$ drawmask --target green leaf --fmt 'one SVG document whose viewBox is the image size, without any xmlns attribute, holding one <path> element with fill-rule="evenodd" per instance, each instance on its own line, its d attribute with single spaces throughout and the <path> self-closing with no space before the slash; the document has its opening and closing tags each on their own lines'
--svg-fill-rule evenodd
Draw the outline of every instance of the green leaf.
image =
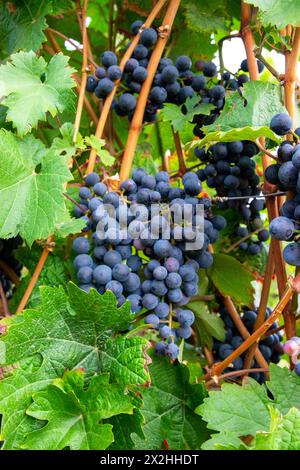
<svg viewBox="0 0 300 470">
<path fill-rule="evenodd" d="M 217 434 L 213 434 L 209 440 L 204 443 L 201 447 L 201 449 L 206 450 L 246 450 L 247 446 L 237 437 L 235 433 L 231 432 L 224 431 Z"/>
<path fill-rule="evenodd" d="M 208 275 L 215 286 L 224 296 L 231 296 L 235 302 L 246 305 L 251 305 L 253 298 L 254 290 L 251 284 L 255 277 L 238 261 L 233 257 L 223 254 L 216 253 L 214 256 L 214 262 L 212 266 L 208 271 Z"/>
<path fill-rule="evenodd" d="M 35 308 L 41 303 L 40 286 L 44 285 L 53 286 L 66 285 L 68 281 L 68 277 L 64 261 L 61 256 L 58 255 L 57 250 L 49 254 L 43 268 L 27 303 L 27 308 Z M 14 312 L 17 308 L 26 289 L 42 253 L 42 248 L 39 246 L 34 246 L 30 249 L 26 247 L 21 247 L 16 250 L 16 257 L 29 273 L 22 278 L 22 282 L 17 287 L 12 299 L 9 304 L 10 311 Z"/>
<path fill-rule="evenodd" d="M 258 432 L 255 437 L 255 442 L 252 448 L 256 450 L 300 450 L 300 411 L 296 408 L 291 408 L 285 416 L 282 416 L 276 408 L 270 406 L 270 428 L 269 432 Z"/>
<path fill-rule="evenodd" d="M 27 449 L 42 450 L 60 450 L 66 448 L 73 450 L 97 450 L 106 449 L 113 441 L 112 425 L 100 421 L 122 413 L 133 413 L 133 405 L 129 395 L 125 395 L 123 389 L 118 385 L 109 383 L 109 375 L 102 375 L 93 377 L 87 390 L 84 390 L 84 371 L 77 370 L 75 371 L 67 372 L 63 378 L 50 385 L 43 391 L 38 392 L 33 395 L 33 403 L 27 411 L 28 415 L 47 423 L 41 428 L 29 434 L 26 439 L 23 447 Z"/>
<path fill-rule="evenodd" d="M 149 374 L 147 366 L 145 362 L 145 351 L 147 344 L 143 338 L 137 336 L 132 338 L 119 337 L 112 341 L 108 340 L 104 348 L 101 352 L 101 368 L 104 370 L 109 370 L 113 379 L 122 384 L 144 384 L 149 378 Z"/>
<path fill-rule="evenodd" d="M 27 433 L 35 429 L 39 429 L 40 423 L 35 421 L 33 418 L 25 414 L 32 401 L 31 397 L 35 393 L 46 388 L 53 380 L 58 375 L 63 373 L 64 369 L 57 364 L 54 368 L 49 361 L 45 360 L 41 363 L 41 358 L 37 355 L 33 360 L 27 361 L 18 369 L 5 378 L 0 381 L 0 414 L 2 415 L 1 426 L 1 440 L 4 440 L 3 449 L 19 449 Z"/>
<path fill-rule="evenodd" d="M 132 434 L 137 434 L 140 438 L 144 437 L 142 429 L 143 419 L 142 415 L 139 410 L 143 403 L 141 398 L 135 394 L 131 393 L 132 401 L 135 407 L 132 415 L 124 414 L 119 414 L 110 418 L 106 422 L 113 425 L 114 441 L 109 448 L 111 450 L 129 450 L 134 449 L 134 443 L 132 439 Z"/>
<path fill-rule="evenodd" d="M 46 39 L 46 37 L 43 32 L 47 25 L 45 18 L 48 9 L 44 7 L 48 4 L 50 6 L 52 2 L 38 2 L 35 0 L 27 0 L 25 6 L 24 2 L 15 2 L 13 8 L 9 8 L 8 2 L 2 2 L 0 9 L 0 41 L 8 56 L 19 49 L 36 51 Z"/>
<path fill-rule="evenodd" d="M 269 414 L 268 407 L 269 401 L 265 389 L 254 380 L 249 378 L 244 383 L 243 387 L 235 384 L 223 384 L 220 391 L 211 391 L 208 398 L 204 399 L 204 403 L 197 408 L 196 412 L 198 412 L 207 423 L 208 428 L 221 432 L 223 431 L 235 433 L 238 436 L 255 435 L 256 431 L 267 431 L 269 426 Z"/>
<path fill-rule="evenodd" d="M 147 368 L 148 359 L 145 353 L 147 342 L 144 338 L 114 337 L 118 332 L 129 328 L 132 316 L 128 302 L 118 309 L 115 297 L 111 291 L 101 295 L 94 289 L 86 293 L 70 282 L 67 293 L 60 287 L 41 287 L 41 304 L 39 308 L 26 310 L 21 314 L 4 321 L 7 332 L 1 335 L 0 344 L 0 363 L 7 368 L 11 365 L 20 364 L 20 368 L 15 369 L 10 376 L 0 382 L 0 412 L 3 416 L 1 434 L 7 448 L 19 448 L 25 434 L 35 429 L 36 423 L 26 416 L 26 411 L 31 402 L 33 392 L 42 390 L 57 377 L 61 377 L 65 370 L 84 368 L 86 381 L 99 372 L 110 372 L 112 379 L 124 385 L 141 385 L 150 380 Z M 41 359 L 33 371 L 21 364 L 30 361 L 33 356 L 35 360 Z"/>
<path fill-rule="evenodd" d="M 12 121 L 21 136 L 31 131 L 32 127 L 36 127 L 39 120 L 46 121 L 46 113 L 49 112 L 54 116 L 65 109 L 65 103 L 70 95 L 72 87 L 76 85 L 70 75 L 75 71 L 68 66 L 68 57 L 60 53 L 51 58 L 48 65 L 42 57 L 38 57 L 32 52 L 20 52 L 11 56 L 11 61 L 4 65 L 0 65 L 0 98 L 4 98 L 2 102 L 8 109 L 7 116 L 7 120 Z"/>
<path fill-rule="evenodd" d="M 77 148 L 84 149 L 85 147 L 83 140 L 80 134 L 78 135 L 76 145 L 73 141 L 74 127 L 72 123 L 64 123 L 59 129 L 60 137 L 55 137 L 52 142 L 51 149 L 55 150 L 60 154 L 66 155 L 69 159 L 73 157 Z"/>
<path fill-rule="evenodd" d="M 193 142 L 191 146 L 207 144 L 211 142 L 220 141 L 228 142 L 236 140 L 251 140 L 255 141 L 259 137 L 263 136 L 279 143 L 281 139 L 269 128 L 270 122 L 274 114 L 286 111 L 281 101 L 281 89 L 279 85 L 265 82 L 255 81 L 247 82 L 243 87 L 243 97 L 237 92 L 233 93 L 232 96 L 227 98 L 223 109 L 220 115 L 213 124 L 204 127 L 203 129 L 206 135 L 202 140 Z"/>
<path fill-rule="evenodd" d="M 106 166 L 110 166 L 114 163 L 115 159 L 107 150 L 103 148 L 106 144 L 105 140 L 101 139 L 100 139 L 94 135 L 91 135 L 84 138 L 86 145 L 87 145 L 95 149 L 100 158 L 102 163 Z"/>
<path fill-rule="evenodd" d="M 199 335 L 201 346 L 207 346 L 208 348 L 212 348 L 214 338 L 222 342 L 224 341 L 226 332 L 222 319 L 218 316 L 209 312 L 205 303 L 200 301 L 193 301 L 188 304 L 187 308 L 191 309 L 194 313 L 196 318 L 196 328 Z"/>
<path fill-rule="evenodd" d="M 251 435 L 257 438 L 250 448 L 295 449 L 299 449 L 300 402 L 298 390 L 300 385 L 300 377 L 286 368 L 282 368 L 270 363 L 270 381 L 265 385 L 260 385 L 249 377 L 244 379 L 242 387 L 236 384 L 223 384 L 220 391 L 211 391 L 208 398 L 196 410 L 208 424 L 208 428 L 219 431 L 220 435 L 213 435 L 212 440 L 205 443 L 203 448 L 209 449 L 215 447 L 226 448 L 237 443 L 233 436 L 239 437 Z M 267 392 L 267 388 L 272 393 L 273 400 Z"/>
<path fill-rule="evenodd" d="M 68 168 L 67 157 L 59 155 L 50 149 L 46 149 L 40 141 L 28 136 L 22 140 L 10 132 L 3 130 L 0 133 L 0 151 L 1 155 L 0 166 L 1 179 L 0 184 L 0 204 L 2 208 L 0 216 L 0 237 L 5 238 L 15 236 L 19 233 L 30 246 L 34 240 L 46 238 L 56 230 L 56 225 L 68 217 L 63 192 L 65 183 L 73 178 Z"/>
<path fill-rule="evenodd" d="M 293 0 L 245 0 L 246 2 L 251 4 L 259 8 L 259 16 L 261 20 L 264 25 L 274 25 L 281 29 L 282 29 L 289 24 L 296 27 L 300 26 L 300 6 L 298 2 Z"/>
<path fill-rule="evenodd" d="M 138 449 L 156 450 L 162 448 L 164 439 L 167 441 L 171 449 L 197 449 L 207 437 L 207 431 L 201 418 L 194 413 L 194 409 L 201 403 L 205 394 L 205 390 L 202 384 L 192 385 L 189 382 L 189 372 L 186 366 L 179 364 L 171 364 L 168 359 L 154 358 L 153 362 L 150 366 L 151 386 L 143 391 L 142 395 L 143 397 L 144 405 L 141 411 L 144 418 L 144 422 L 143 431 L 145 435 L 145 441 L 137 436 L 132 437 Z"/>
<path fill-rule="evenodd" d="M 134 156 L 133 167 L 134 168 L 142 168 L 149 174 L 155 176 L 158 171 L 157 165 L 155 163 L 152 155 L 153 151 L 152 146 L 149 142 L 141 142 L 141 143 L 137 145 L 136 151 Z"/>
<path fill-rule="evenodd" d="M 214 109 L 214 105 L 207 103 L 199 103 L 199 96 L 195 96 L 189 99 L 185 102 L 185 106 L 187 111 L 186 115 L 182 113 L 181 108 L 174 104 L 170 103 L 166 104 L 162 110 L 161 114 L 163 118 L 163 121 L 170 121 L 174 128 L 175 132 L 183 130 L 186 123 L 192 120 L 195 114 L 200 114 L 209 115 L 211 110 Z"/>
<path fill-rule="evenodd" d="M 300 377 L 293 372 L 286 368 L 281 368 L 274 365 L 270 363 L 271 381 L 268 383 L 268 387 L 272 393 L 276 406 L 282 414 L 286 414 L 291 407 L 295 407 L 300 409 Z"/>
<path fill-rule="evenodd" d="M 69 282 L 67 295 L 62 287 L 41 287 L 41 295 L 42 303 L 39 309 L 26 309 L 23 314 L 11 319 L 11 323 L 7 333 L 1 340 L 1 364 L 6 365 L 13 364 L 35 353 L 41 353 L 44 357 L 48 357 L 53 364 L 58 363 L 69 369 L 84 367 L 88 373 L 93 373 L 99 369 L 99 349 L 104 346 L 108 334 L 124 329 L 129 326 L 132 316 L 127 303 L 118 310 L 115 297 L 110 291 L 101 296 L 94 288 L 88 294 Z M 131 345 L 130 339 L 127 346 Z"/>
<path fill-rule="evenodd" d="M 197 0 L 198 1 L 194 2 L 189 1 L 184 7 L 185 11 L 185 16 L 187 24 L 190 29 L 200 33 L 202 32 L 211 33 L 221 29 L 222 30 L 226 30 L 226 19 L 224 16 L 224 10 L 220 9 L 219 2 L 217 8 L 215 2 L 209 2 L 201 1 Z"/>
</svg>

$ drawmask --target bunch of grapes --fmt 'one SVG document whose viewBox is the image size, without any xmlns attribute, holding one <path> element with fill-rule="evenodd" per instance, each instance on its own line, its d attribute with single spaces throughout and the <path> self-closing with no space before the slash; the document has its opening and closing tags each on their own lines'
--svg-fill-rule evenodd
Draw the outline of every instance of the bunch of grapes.
<svg viewBox="0 0 300 470">
<path fill-rule="evenodd" d="M 260 253 L 263 247 L 263 242 L 269 238 L 269 231 L 263 228 L 263 222 L 260 216 L 260 212 L 265 208 L 265 203 L 264 199 L 256 197 L 261 194 L 259 177 L 256 172 L 256 165 L 253 158 L 258 152 L 258 148 L 255 143 L 248 141 L 235 141 L 227 143 L 217 143 L 211 146 L 207 151 L 202 147 L 195 147 L 194 152 L 197 157 L 205 164 L 204 168 L 197 171 L 197 175 L 201 181 L 206 181 L 208 188 L 215 188 L 217 196 L 225 199 L 218 204 L 219 208 L 224 209 L 230 208 L 237 211 L 237 220 L 241 220 L 241 224 L 236 228 L 236 232 L 233 235 L 233 241 L 241 239 L 249 236 L 249 240 L 242 241 L 239 245 L 239 248 L 252 255 Z M 240 199 L 234 199 L 226 201 L 227 198 L 238 198 L 243 197 Z M 254 231 L 257 237 L 253 239 Z"/>
<path fill-rule="evenodd" d="M 7 240 L 1 239 L 0 242 L 0 260 L 2 261 L 20 277 L 22 267 L 20 262 L 15 259 L 13 251 L 22 243 L 21 237 L 15 237 Z M 2 286 L 7 298 L 11 297 L 13 289 L 13 283 L 0 268 L 0 279 Z"/>
<path fill-rule="evenodd" d="M 207 248 L 218 239 L 220 230 L 225 227 L 227 221 L 221 216 L 212 216 L 210 209 L 210 199 L 199 197 L 202 187 L 196 173 L 186 173 L 182 180 L 183 187 L 171 187 L 168 173 L 163 171 L 157 173 L 156 177 L 148 175 L 143 169 L 133 170 L 132 177 L 121 184 L 121 192 L 109 192 L 107 187 L 96 173 L 90 173 L 86 178 L 86 185 L 79 190 L 80 206 L 74 208 L 74 216 L 83 218 L 86 222 L 85 233 L 93 232 L 91 237 L 81 236 L 74 240 L 73 248 L 77 255 L 74 260 L 74 265 L 81 288 L 86 291 L 95 288 L 102 294 L 108 289 L 115 294 L 119 306 L 129 299 L 132 312 L 139 314 L 150 312 L 144 320 L 157 329 L 166 346 L 165 352 L 172 358 L 177 356 L 178 348 L 175 343 L 176 339 L 190 337 L 194 316 L 187 310 L 177 310 L 177 308 L 186 305 L 198 290 L 198 269 L 212 266 L 213 258 Z M 199 219 L 197 215 L 199 207 L 203 208 L 202 230 L 197 230 L 199 226 Z M 173 314 L 180 326 L 176 329 L 172 328 L 172 318 Z M 189 218 L 185 218 L 187 207 Z M 113 209 L 113 215 L 107 205 Z"/>
<path fill-rule="evenodd" d="M 286 341 L 283 346 L 283 351 L 291 357 L 292 361 L 295 365 L 294 370 L 297 375 L 300 376 L 300 356 L 299 358 L 300 352 L 300 338 L 298 337 L 292 337 L 292 338 Z"/>
<path fill-rule="evenodd" d="M 282 205 L 280 212 L 280 216 L 272 220 L 269 228 L 271 236 L 279 240 L 290 242 L 284 249 L 283 254 L 285 261 L 289 264 L 295 266 L 300 266 L 300 246 L 298 238 L 298 234 L 300 223 L 300 144 L 296 144 L 289 140 L 285 140 L 279 146 L 277 151 L 278 163 L 273 164 L 268 167 L 265 172 L 265 177 L 268 182 L 277 186 L 279 190 L 285 191 L 289 191 L 292 196 Z M 271 119 L 270 127 L 277 135 L 284 135 L 291 131 L 292 125 L 292 121 L 288 115 L 284 113 L 280 113 Z M 300 135 L 300 128 L 295 131 L 295 135 Z"/>
<path fill-rule="evenodd" d="M 95 76 L 88 76 L 86 90 L 94 93 L 96 97 L 104 100 L 113 90 L 115 81 L 119 81 L 118 98 L 113 103 L 113 108 L 119 116 L 128 116 L 131 120 L 136 104 L 136 97 L 139 93 L 148 73 L 147 68 L 153 50 L 158 38 L 158 34 L 155 28 L 149 28 L 143 29 L 143 22 L 138 20 L 131 25 L 131 30 L 134 35 L 141 31 L 139 43 L 135 48 L 132 56 L 125 65 L 123 74 L 118 64 L 117 55 L 111 51 L 105 51 L 100 58 L 102 66 L 95 69 Z M 208 89 L 206 76 L 209 80 L 217 75 L 217 66 L 212 62 L 202 62 L 201 67 L 201 73 L 192 70 L 192 60 L 187 56 L 180 56 L 174 61 L 169 58 L 164 57 L 160 60 L 158 68 L 155 74 L 144 115 L 144 122 L 152 122 L 156 120 L 158 110 L 162 108 L 164 103 L 174 103 L 181 107 L 188 98 L 192 98 L 195 94 L 199 95 L 199 100 L 212 103 L 219 110 L 224 106 L 225 88 L 219 84 Z M 194 135 L 198 135 L 196 129 Z M 206 119 L 205 123 L 209 123 Z"/>
<path fill-rule="evenodd" d="M 213 350 L 215 362 L 219 362 L 223 360 L 227 357 L 244 342 L 244 340 L 235 326 L 226 308 L 221 303 L 220 311 L 220 315 L 225 324 L 226 332 L 225 342 L 214 340 Z M 269 363 L 278 363 L 282 352 L 281 342 L 283 337 L 282 333 L 280 331 L 269 335 L 266 334 L 264 338 L 259 341 L 259 349 L 265 359 Z M 247 310 L 245 307 L 241 318 L 243 323 L 251 335 L 253 331 L 257 316 L 257 312 L 253 310 Z M 225 373 L 236 370 L 242 370 L 245 356 L 248 352 L 244 352 L 240 357 L 236 358 L 230 366 L 224 370 Z M 248 375 L 259 382 L 264 382 L 264 373 L 254 372 Z M 267 333 L 270 332 L 278 327 L 278 323 L 274 322 Z M 254 359 L 251 368 L 258 368 L 260 367 Z M 271 315 L 271 309 L 267 308 L 266 313 L 266 319 Z"/>
<path fill-rule="evenodd" d="M 248 73 L 249 72 L 248 67 L 247 58 L 241 62 L 240 70 L 234 75 L 227 71 L 223 73 L 221 79 L 216 83 L 211 80 L 216 78 L 217 70 L 215 64 L 208 62 L 207 63 L 202 60 L 196 62 L 195 66 L 198 71 L 203 71 L 204 75 L 210 78 L 205 87 L 198 91 L 201 98 L 202 103 L 209 103 L 214 105 L 214 108 L 208 116 L 203 114 L 198 114 L 193 117 L 193 122 L 195 126 L 193 130 L 194 135 L 202 138 L 206 135 L 203 130 L 203 126 L 212 124 L 219 115 L 224 106 L 226 92 L 235 91 L 243 87 L 244 84 L 250 80 Z M 264 66 L 258 59 L 258 68 L 260 73 L 264 70 Z M 245 73 L 239 73 L 241 72 L 247 72 Z M 182 110 L 184 111 L 184 106 Z"/>
</svg>

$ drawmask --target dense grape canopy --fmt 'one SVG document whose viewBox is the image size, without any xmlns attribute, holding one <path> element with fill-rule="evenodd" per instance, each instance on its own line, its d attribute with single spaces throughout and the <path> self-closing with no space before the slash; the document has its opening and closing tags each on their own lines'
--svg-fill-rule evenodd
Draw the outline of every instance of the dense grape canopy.
<svg viewBox="0 0 300 470">
<path fill-rule="evenodd" d="M 207 4 L 201 0 L 162 0 L 150 1 L 90 0 L 38 2 L 1 2 L 0 19 L 0 450 L 96 450 L 100 464 L 134 466 L 126 451 L 148 452 L 153 464 L 199 463 L 198 450 L 300 450 L 300 348 L 298 295 L 300 291 L 300 139 L 299 104 L 300 2 L 283 0 L 214 0 Z M 32 454 L 22 452 L 23 460 Z"/>
</svg>

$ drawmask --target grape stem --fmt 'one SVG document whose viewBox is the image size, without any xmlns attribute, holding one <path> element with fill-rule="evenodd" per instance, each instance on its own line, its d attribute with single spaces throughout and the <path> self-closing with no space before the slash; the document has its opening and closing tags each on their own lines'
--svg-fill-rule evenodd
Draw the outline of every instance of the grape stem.
<svg viewBox="0 0 300 470">
<path fill-rule="evenodd" d="M 83 54 L 83 50 L 82 47 L 78 46 L 73 40 L 64 34 L 59 31 L 49 27 L 47 30 L 60 37 L 66 41 L 68 41 L 76 50 L 82 54 Z M 98 67 L 98 65 L 92 58 L 88 58 L 89 62 L 93 65 L 94 69 Z"/>
<path fill-rule="evenodd" d="M 3 311 L 4 316 L 6 317 L 10 316 L 7 299 L 3 288 L 2 282 L 0 280 L 0 295 Z"/>
<path fill-rule="evenodd" d="M 186 171 L 186 166 L 184 158 L 184 155 L 180 138 L 179 132 L 174 130 L 174 128 L 171 124 L 172 133 L 175 145 L 177 156 L 178 157 L 179 169 L 178 174 L 179 172 L 179 176 L 182 176 Z"/>
<path fill-rule="evenodd" d="M 95 137 L 101 138 L 103 133 L 104 129 L 111 107 L 112 103 L 120 82 L 120 80 L 116 80 L 114 88 L 110 94 L 106 97 L 97 126 L 95 133 Z M 120 69 L 123 71 L 127 61 L 130 59 L 135 48 L 139 41 L 141 30 L 138 33 L 133 39 L 131 43 L 125 53 L 119 65 Z M 150 13 L 143 26 L 145 28 L 150 27 L 152 23 L 166 2 L 166 0 L 159 0 Z M 92 149 L 90 153 L 86 173 L 87 174 L 93 171 L 95 165 L 97 154 L 95 149 Z M 129 172 L 131 168 L 130 165 Z M 142 91 L 140 95 L 141 97 Z"/>
<path fill-rule="evenodd" d="M 264 153 L 265 155 L 269 155 L 268 156 L 276 161 L 278 161 L 278 157 L 277 157 L 271 153 L 271 152 L 266 149 L 265 148 L 260 142 L 258 138 L 256 141 L 256 145 L 259 147 L 260 151 Z"/>
<path fill-rule="evenodd" d="M 234 371 L 223 374 L 218 377 L 218 379 L 217 383 L 224 379 L 237 376 L 247 375 L 250 373 L 264 373 L 268 372 L 269 369 L 263 368 L 254 368 L 250 369 L 243 369 L 238 371 Z M 210 380 L 206 382 L 206 387 L 209 387 L 216 384 L 215 380 Z M 204 379 L 201 377 L 198 380 Z"/>
<path fill-rule="evenodd" d="M 226 250 L 224 250 L 225 253 L 229 253 L 239 247 L 239 245 L 250 238 L 251 238 L 252 235 L 259 232 L 262 229 L 260 228 L 256 230 L 255 231 L 248 234 L 234 243 Z"/>
<path fill-rule="evenodd" d="M 159 32 L 159 36 L 150 59 L 147 70 L 147 77 L 142 86 L 141 91 L 138 97 L 137 103 L 131 124 L 128 137 L 125 148 L 120 171 L 120 183 L 129 177 L 139 136 L 141 132 L 145 108 L 147 103 L 148 97 L 152 84 L 154 76 L 156 72 L 166 44 L 169 37 L 176 14 L 180 4 L 180 0 L 170 0 L 162 25 L 158 30 Z"/>
<path fill-rule="evenodd" d="M 257 48 L 255 49 L 254 50 L 254 54 L 256 58 L 262 62 L 269 71 L 279 82 L 283 82 L 284 80 L 284 75 L 278 73 L 275 68 L 273 68 L 271 64 L 268 63 L 261 53 L 261 48 Z"/>
<path fill-rule="evenodd" d="M 29 283 L 22 298 L 18 307 L 15 313 L 19 313 L 24 310 L 25 307 L 34 287 L 38 279 L 47 259 L 49 254 L 52 250 L 51 244 L 52 240 L 52 237 L 49 237 L 44 248 L 39 261 L 37 265 Z"/>
<path fill-rule="evenodd" d="M 7 278 L 9 278 L 15 285 L 19 285 L 20 284 L 20 280 L 16 273 L 15 272 L 4 260 L 0 259 L 0 269 L 3 271 Z"/>
<path fill-rule="evenodd" d="M 241 319 L 241 318 L 234 305 L 231 298 L 228 296 L 226 296 L 222 299 L 224 300 L 224 304 L 230 316 L 242 337 L 245 340 L 250 337 L 250 334 L 248 330 L 245 326 Z M 258 363 L 262 368 L 267 368 L 268 370 L 268 364 L 259 350 L 256 350 L 254 356 Z M 233 360 L 228 363 L 229 364 L 234 361 Z M 236 357 L 240 357 L 240 354 L 237 356 Z"/>
<path fill-rule="evenodd" d="M 272 238 L 270 245 L 268 254 L 267 259 L 263 285 L 262 290 L 256 321 L 254 325 L 254 330 L 260 327 L 263 323 L 265 319 L 270 289 L 275 266 L 274 263 L 274 241 Z M 255 342 L 249 349 L 246 355 L 244 363 L 244 368 L 247 369 L 251 366 L 255 351 L 257 350 L 257 345 Z"/>
<path fill-rule="evenodd" d="M 227 35 L 221 38 L 218 43 L 218 51 L 220 67 L 221 82 L 222 86 L 224 81 L 222 75 L 223 75 L 225 68 L 223 56 L 223 44 L 226 40 L 230 40 L 234 38 L 240 38 L 241 36 L 239 31 L 238 33 L 229 35 Z"/>
<path fill-rule="evenodd" d="M 65 197 L 78 207 L 80 209 L 84 212 L 86 212 L 86 210 L 74 199 L 66 193 L 63 193 L 64 197 Z"/>
<path fill-rule="evenodd" d="M 221 362 L 216 364 L 211 368 L 210 375 L 214 380 L 218 380 L 218 378 L 221 374 L 223 370 L 231 364 L 236 358 L 240 356 L 253 344 L 259 340 L 279 317 L 290 300 L 294 292 L 299 292 L 300 274 L 293 279 L 289 283 L 283 295 L 273 311 L 269 317 L 259 328 L 246 338 L 244 342 L 226 358 Z"/>
</svg>

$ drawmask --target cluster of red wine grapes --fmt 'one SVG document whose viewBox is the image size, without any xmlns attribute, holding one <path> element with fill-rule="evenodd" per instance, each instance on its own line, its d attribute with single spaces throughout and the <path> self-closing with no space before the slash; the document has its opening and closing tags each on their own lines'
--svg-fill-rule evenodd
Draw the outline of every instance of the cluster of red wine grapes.
<svg viewBox="0 0 300 470">
<path fill-rule="evenodd" d="M 197 61 L 195 69 L 201 68 L 201 73 L 195 73 L 192 69 L 192 60 L 187 56 L 181 56 L 174 60 L 164 57 L 160 60 L 158 68 L 154 77 L 144 114 L 144 121 L 153 123 L 157 118 L 157 111 L 162 108 L 164 103 L 174 103 L 181 107 L 187 99 L 197 94 L 203 102 L 211 102 L 219 111 L 224 106 L 225 88 L 219 84 L 208 89 L 206 76 L 209 80 L 217 75 L 217 66 L 212 62 Z M 152 52 L 153 46 L 157 43 L 158 33 L 154 28 L 143 29 L 143 22 L 138 20 L 131 25 L 132 34 L 136 34 L 142 28 L 139 43 L 135 48 L 132 56 L 125 65 L 123 74 L 118 64 L 118 59 L 113 51 L 105 51 L 100 58 L 102 66 L 95 69 L 95 76 L 88 76 L 86 90 L 93 93 L 99 98 L 104 100 L 114 88 L 114 82 L 120 80 L 117 97 L 112 106 L 118 115 L 132 117 L 136 104 L 136 97 L 140 91 L 143 83 L 147 77 L 147 68 Z M 195 128 L 195 135 L 198 135 L 197 131 L 199 124 L 210 123 L 207 119 L 201 122 L 202 116 L 198 116 L 199 122 Z"/>
<path fill-rule="evenodd" d="M 259 185 L 260 181 L 256 171 L 256 166 L 255 162 L 252 158 L 258 153 L 258 148 L 255 143 L 248 141 L 236 141 L 227 143 L 217 143 L 211 146 L 207 151 L 202 147 L 195 147 L 194 152 L 197 157 L 205 164 L 205 167 L 197 171 L 197 175 L 201 181 L 206 181 L 208 188 L 215 188 L 217 196 L 225 199 L 218 204 L 219 208 L 224 209 L 230 208 L 237 211 L 237 220 L 241 220 L 241 224 L 236 228 L 236 232 L 233 234 L 233 242 L 248 236 L 250 238 L 239 243 L 239 248 L 254 256 L 262 251 L 263 242 L 267 240 L 269 236 L 269 231 L 263 228 L 263 221 L 261 220 L 260 213 L 265 207 L 265 202 L 263 198 L 257 198 L 261 192 Z M 227 198 L 233 198 L 246 197 L 241 199 L 234 199 L 226 201 Z M 255 231 L 255 238 L 250 236 Z"/>
<path fill-rule="evenodd" d="M 299 357 L 300 351 L 300 338 L 298 337 L 292 337 L 292 338 L 286 341 L 283 345 L 283 351 L 291 357 L 292 361 L 295 365 L 294 370 L 297 375 L 300 376 L 300 361 Z"/>
<path fill-rule="evenodd" d="M 271 164 L 265 171 L 265 177 L 268 182 L 277 186 L 279 190 L 288 191 L 293 195 L 282 206 L 280 212 L 280 216 L 272 220 L 269 227 L 271 236 L 279 240 L 291 242 L 284 248 L 283 253 L 284 258 L 287 263 L 294 266 L 300 266 L 300 245 L 298 241 L 298 233 L 300 225 L 300 145 L 288 140 L 284 140 L 279 146 L 277 151 L 278 163 Z M 282 136 L 288 133 L 292 127 L 292 122 L 288 114 L 281 113 L 272 118 L 270 128 L 277 134 Z M 300 135 L 300 128 L 294 132 Z"/>
<path fill-rule="evenodd" d="M 250 80 L 248 73 L 239 73 L 242 72 L 249 72 L 248 67 L 247 58 L 241 62 L 240 69 L 235 75 L 232 75 L 227 71 L 223 73 L 221 79 L 217 83 L 212 84 L 212 81 L 208 82 L 207 85 L 200 89 L 198 94 L 201 98 L 202 103 L 209 103 L 214 105 L 214 108 L 208 116 L 203 114 L 198 114 L 193 117 L 193 122 L 195 126 L 193 130 L 194 135 L 203 138 L 205 134 L 202 128 L 206 125 L 212 124 L 219 115 L 224 106 L 226 91 L 235 91 L 243 87 L 244 84 Z M 206 63 L 204 61 L 200 60 L 196 62 L 195 66 L 198 71 L 203 71 L 204 75 L 208 76 L 215 79 L 216 78 L 217 70 L 215 66 L 212 62 Z M 258 60 L 257 62 L 259 71 L 260 74 L 265 66 Z M 182 110 L 184 113 L 184 106 Z"/>
<path fill-rule="evenodd" d="M 171 187 L 168 173 L 163 171 L 157 173 L 156 177 L 148 175 L 142 168 L 132 171 L 132 177 L 121 184 L 121 193 L 109 192 L 107 186 L 101 182 L 97 173 L 90 173 L 86 178 L 86 186 L 79 189 L 80 207 L 74 206 L 74 216 L 83 218 L 86 222 L 85 233 L 92 232 L 92 237 L 80 236 L 74 240 L 73 248 L 77 255 L 74 260 L 74 265 L 81 288 L 86 291 L 95 288 L 100 294 L 110 289 L 115 295 L 119 306 L 129 299 L 132 311 L 136 314 L 151 312 L 145 318 L 146 323 L 151 324 L 166 343 L 165 353 L 174 359 L 177 355 L 179 349 L 175 343 L 177 338 L 188 338 L 191 334 L 192 315 L 185 310 L 175 310 L 189 302 L 190 298 L 196 295 L 198 290 L 198 269 L 212 266 L 213 258 L 208 249 L 209 244 L 213 244 L 219 238 L 219 231 L 225 227 L 227 221 L 221 216 L 212 216 L 210 209 L 210 199 L 197 197 L 201 191 L 201 183 L 195 173 L 186 173 L 182 180 L 183 187 Z M 176 225 L 173 218 L 169 219 L 171 209 L 178 213 L 180 221 L 187 207 L 190 207 L 191 225 Z M 204 208 L 203 235 L 197 233 L 197 208 L 200 204 Z M 180 326 L 175 329 L 165 323 L 170 315 L 170 304 L 172 313 Z M 115 221 L 104 205 L 111 205 L 115 210 Z M 126 223 L 126 233 L 124 238 L 122 232 L 124 219 Z M 197 239 L 200 235 L 203 243 L 198 249 Z M 105 229 L 99 237 L 99 227 Z"/>
<path fill-rule="evenodd" d="M 244 340 L 235 326 L 226 308 L 221 303 L 220 311 L 220 315 L 225 324 L 226 332 L 225 342 L 214 340 L 213 350 L 215 362 L 219 362 L 223 360 L 227 357 L 244 342 Z M 267 336 L 259 342 L 259 349 L 265 359 L 269 363 L 278 363 L 282 352 L 282 347 L 281 343 L 283 336 L 280 331 Z M 244 309 L 244 310 L 241 318 L 250 335 L 253 331 L 257 316 L 257 311 Z M 246 351 L 243 355 L 237 358 L 233 361 L 232 365 L 224 370 L 224 373 L 243 369 L 243 364 L 245 356 L 247 353 Z M 259 382 L 264 382 L 264 373 L 254 372 L 248 375 Z M 278 328 L 278 323 L 274 322 L 268 331 Z M 254 358 L 251 368 L 260 368 Z M 268 318 L 272 310 L 267 307 L 266 318 Z"/>
<path fill-rule="evenodd" d="M 22 267 L 20 262 L 15 259 L 13 251 L 22 243 L 21 237 L 16 237 L 9 239 L 5 240 L 0 238 L 0 258 L 7 266 L 13 270 L 18 277 L 21 275 L 21 269 Z M 0 268 L 0 279 L 2 286 L 7 298 L 10 298 L 12 294 L 13 284 L 12 282 Z"/>
</svg>

